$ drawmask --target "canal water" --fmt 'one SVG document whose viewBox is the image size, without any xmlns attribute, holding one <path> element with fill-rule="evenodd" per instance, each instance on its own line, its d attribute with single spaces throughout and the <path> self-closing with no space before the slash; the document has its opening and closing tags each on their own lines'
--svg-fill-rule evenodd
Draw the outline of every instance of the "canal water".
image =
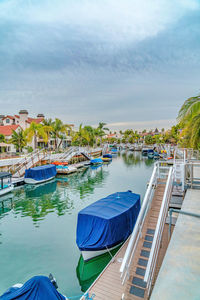
<svg viewBox="0 0 200 300">
<path fill-rule="evenodd" d="M 109 260 L 109 256 L 105 255 L 100 261 L 96 260 L 92 263 L 85 265 L 80 257 L 80 252 L 76 245 L 76 233 L 77 215 L 80 210 L 95 201 L 117 191 L 123 191 L 132 190 L 133 192 L 141 194 L 141 199 L 143 198 L 147 183 L 151 175 L 154 161 L 141 156 L 140 152 L 122 152 L 114 157 L 112 163 L 97 167 L 89 167 L 75 174 L 67 176 L 58 176 L 54 181 L 36 186 L 32 186 L 28 185 L 16 188 L 14 191 L 3 198 L 3 206 L 0 202 L 0 295 L 9 287 L 16 283 L 23 283 L 31 277 L 38 274 L 47 275 L 51 272 L 57 279 L 60 292 L 68 296 L 80 295 L 89 286 Z"/>
</svg>

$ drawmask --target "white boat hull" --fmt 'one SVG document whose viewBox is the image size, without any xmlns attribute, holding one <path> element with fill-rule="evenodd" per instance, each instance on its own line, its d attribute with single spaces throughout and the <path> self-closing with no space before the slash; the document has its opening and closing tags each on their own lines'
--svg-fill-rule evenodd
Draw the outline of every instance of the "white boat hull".
<svg viewBox="0 0 200 300">
<path fill-rule="evenodd" d="M 120 246 L 123 243 L 120 243 L 111 248 L 101 250 L 93 251 L 81 251 L 83 259 L 85 260 L 83 261 L 87 261 L 93 258 L 108 252 L 111 251 L 116 248 Z"/>
<path fill-rule="evenodd" d="M 39 180 L 39 181 L 32 178 L 24 178 L 25 183 L 28 184 L 38 184 L 46 182 L 51 180 L 56 177 L 54 176 L 47 179 L 41 180 Z"/>
<path fill-rule="evenodd" d="M 0 196 L 2 196 L 10 192 L 14 189 L 14 186 L 13 185 L 9 185 L 11 186 L 1 189 L 0 190 Z"/>
</svg>

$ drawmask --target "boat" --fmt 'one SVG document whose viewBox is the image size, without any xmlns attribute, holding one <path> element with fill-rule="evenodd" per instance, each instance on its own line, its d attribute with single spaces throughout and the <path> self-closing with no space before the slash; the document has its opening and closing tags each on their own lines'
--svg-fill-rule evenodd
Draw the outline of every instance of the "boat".
<svg viewBox="0 0 200 300">
<path fill-rule="evenodd" d="M 78 214 L 77 230 L 76 243 L 82 253 L 84 261 L 86 261 L 92 258 L 112 250 L 124 242 L 132 232 L 140 210 L 140 195 L 129 191 L 125 192 L 117 192 L 97 201 L 83 209 Z"/>
<path fill-rule="evenodd" d="M 108 153 L 107 153 L 103 155 L 103 158 L 111 158 L 112 160 L 112 154 Z"/>
<path fill-rule="evenodd" d="M 147 155 L 149 159 L 153 159 L 154 157 L 154 150 L 152 149 L 148 149 L 147 154 Z"/>
<path fill-rule="evenodd" d="M 31 300 L 50 300 L 48 299 L 55 300 L 67 300 L 68 298 L 57 291 L 58 286 L 55 279 L 50 273 L 49 277 L 43 276 L 35 276 L 33 277 L 23 284 L 18 283 L 9 288 L 4 294 L 0 296 L 0 300 L 15 300 L 13 299 L 24 300 L 28 299 Z"/>
<path fill-rule="evenodd" d="M 115 148 L 112 148 L 111 151 L 112 154 L 117 154 L 118 152 L 119 151 Z"/>
<path fill-rule="evenodd" d="M 120 248 L 120 247 L 121 246 L 117 247 L 113 250 L 105 253 L 88 261 L 84 261 L 82 255 L 80 256 L 76 270 L 76 272 L 79 283 L 82 292 L 86 292 L 88 289 L 103 270 L 111 260 L 112 258 L 117 252 Z"/>
<path fill-rule="evenodd" d="M 27 169 L 25 172 L 24 181 L 28 184 L 37 184 L 42 183 L 48 181 L 52 179 L 56 176 L 56 167 L 55 165 L 49 164 L 50 165 L 45 165 L 32 168 Z"/>
<path fill-rule="evenodd" d="M 104 154 L 102 158 L 103 162 L 108 162 L 112 161 L 112 155 L 108 153 L 109 154 Z"/>
<path fill-rule="evenodd" d="M 96 165 L 104 163 L 103 162 L 101 158 L 95 158 L 91 160 L 90 159 L 90 163 L 93 165 Z"/>
<path fill-rule="evenodd" d="M 64 174 L 69 174 L 73 173 L 77 171 L 77 168 L 73 166 L 67 166 L 60 165 L 56 166 L 57 175 L 58 174 L 62 174 L 66 175 Z"/>
<path fill-rule="evenodd" d="M 112 159 L 107 157 L 102 157 L 102 161 L 107 163 L 112 161 Z"/>
<path fill-rule="evenodd" d="M 12 183 L 12 174 L 8 172 L 0 172 L 0 196 L 2 196 L 10 192 L 14 189 L 14 185 Z"/>
<path fill-rule="evenodd" d="M 150 149 L 146 148 L 143 148 L 142 150 L 142 154 L 143 156 L 147 156 L 148 154 L 148 150 Z"/>
<path fill-rule="evenodd" d="M 160 154 L 156 151 L 154 151 L 154 157 L 155 159 L 159 159 L 160 158 Z"/>
</svg>

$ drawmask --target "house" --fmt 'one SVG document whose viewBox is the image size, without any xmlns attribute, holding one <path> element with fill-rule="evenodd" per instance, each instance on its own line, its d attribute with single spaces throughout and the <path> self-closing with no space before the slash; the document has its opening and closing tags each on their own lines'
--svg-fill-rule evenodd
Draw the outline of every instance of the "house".
<svg viewBox="0 0 200 300">
<path fill-rule="evenodd" d="M 34 122 L 38 124 L 42 122 L 44 118 L 44 116 L 43 114 L 39 114 L 38 113 L 37 118 L 30 118 L 28 115 L 28 111 L 26 110 L 20 110 L 19 115 L 13 115 L 15 116 L 8 115 L 1 118 L 2 122 L 2 124 L 6 126 L 7 125 L 20 125 L 23 130 L 28 129 L 30 125 L 33 121 Z"/>
<path fill-rule="evenodd" d="M 29 117 L 28 111 L 26 110 L 20 110 L 18 115 L 0 115 L 0 134 L 4 134 L 7 140 L 11 139 L 12 134 L 12 130 L 18 131 L 20 128 L 24 130 L 29 128 L 31 123 L 34 122 L 37 124 L 41 124 L 44 119 L 44 115 L 42 114 L 38 114 L 36 118 Z M 71 144 L 70 129 L 68 133 L 62 140 L 58 139 L 58 144 L 64 149 Z M 16 150 L 13 144 L 0 143 L 0 151 L 3 152 L 15 152 Z M 37 138 L 37 148 L 44 148 L 47 146 L 44 142 L 42 138 Z M 50 139 L 49 144 L 48 146 L 52 149 L 54 148 L 55 139 Z M 27 145 L 34 149 L 35 147 L 34 140 Z M 74 125 L 70 124 L 72 129 Z"/>
<path fill-rule="evenodd" d="M 6 140 L 10 140 L 12 136 L 13 131 L 14 131 L 18 132 L 20 129 L 21 128 L 20 125 L 10 124 L 12 125 L 0 125 L 0 134 L 3 134 L 5 136 Z M 15 152 L 16 150 L 14 145 L 13 144 L 1 142 L 0 145 L 0 153 L 5 152 Z"/>
</svg>

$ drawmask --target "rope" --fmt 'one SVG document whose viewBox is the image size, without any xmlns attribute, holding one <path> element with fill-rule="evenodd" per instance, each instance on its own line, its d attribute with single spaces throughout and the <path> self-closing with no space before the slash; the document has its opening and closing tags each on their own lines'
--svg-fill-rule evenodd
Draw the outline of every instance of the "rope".
<svg viewBox="0 0 200 300">
<path fill-rule="evenodd" d="M 107 247 L 106 245 L 106 248 L 111 257 L 111 261 L 114 262 L 115 260 L 115 258 L 114 257 L 110 251 Z"/>
<path fill-rule="evenodd" d="M 83 297 L 84 297 L 85 300 L 93 300 L 95 296 L 95 294 L 92 294 L 90 298 L 89 293 L 85 293 L 87 294 L 79 295 L 75 296 L 67 297 L 67 299 L 74 299 L 78 298 L 79 299 Z"/>
</svg>

